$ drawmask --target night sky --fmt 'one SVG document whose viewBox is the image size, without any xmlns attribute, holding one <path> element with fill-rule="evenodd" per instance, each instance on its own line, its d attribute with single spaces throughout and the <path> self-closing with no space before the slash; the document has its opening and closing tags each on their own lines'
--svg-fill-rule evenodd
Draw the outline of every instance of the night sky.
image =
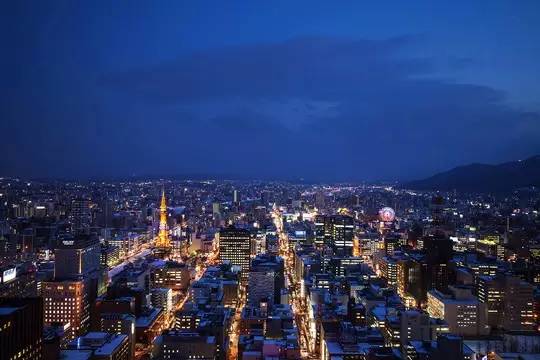
<svg viewBox="0 0 540 360">
<path fill-rule="evenodd" d="M 351 180 L 412 179 L 471 162 L 496 163 L 540 154 L 540 1 L 264 1 L 107 1 L 3 1 L 0 10 L 0 31 L 3 51 L 0 57 L 0 176 L 91 178 L 127 176 L 201 174 L 269 179 Z"/>
</svg>

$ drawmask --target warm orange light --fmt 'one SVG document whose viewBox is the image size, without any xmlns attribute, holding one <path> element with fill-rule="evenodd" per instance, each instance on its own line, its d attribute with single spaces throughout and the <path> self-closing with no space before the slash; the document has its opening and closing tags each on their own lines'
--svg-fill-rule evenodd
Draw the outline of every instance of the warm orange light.
<svg viewBox="0 0 540 360">
<path fill-rule="evenodd" d="M 170 249 L 171 245 L 168 233 L 167 232 L 167 209 L 165 193 L 163 188 L 160 209 L 160 218 L 159 231 L 158 235 L 156 239 L 156 246 L 160 248 L 165 248 Z"/>
</svg>

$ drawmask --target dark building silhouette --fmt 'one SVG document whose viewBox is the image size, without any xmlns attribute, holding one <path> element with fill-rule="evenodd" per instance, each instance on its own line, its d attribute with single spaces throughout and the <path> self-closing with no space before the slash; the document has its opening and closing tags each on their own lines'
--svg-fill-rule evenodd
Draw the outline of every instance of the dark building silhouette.
<svg viewBox="0 0 540 360">
<path fill-rule="evenodd" d="M 41 359 L 42 354 L 43 314 L 43 302 L 41 298 L 0 298 L 0 360 L 15 359 L 30 360 Z"/>
<path fill-rule="evenodd" d="M 352 256 L 353 252 L 354 220 L 351 216 L 341 215 L 328 216 L 322 215 L 317 215 L 315 219 L 315 245 L 319 247 L 324 244 L 331 248 L 334 255 L 341 256 Z"/>
</svg>

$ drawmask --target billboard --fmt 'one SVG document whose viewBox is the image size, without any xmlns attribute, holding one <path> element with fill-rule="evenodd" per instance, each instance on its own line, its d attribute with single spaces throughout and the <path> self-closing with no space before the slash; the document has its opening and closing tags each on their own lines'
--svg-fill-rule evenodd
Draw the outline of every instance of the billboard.
<svg viewBox="0 0 540 360">
<path fill-rule="evenodd" d="M 15 279 L 16 277 L 16 268 L 12 268 L 4 271 L 3 270 L 2 278 L 2 282 L 5 283 L 6 283 Z"/>
</svg>

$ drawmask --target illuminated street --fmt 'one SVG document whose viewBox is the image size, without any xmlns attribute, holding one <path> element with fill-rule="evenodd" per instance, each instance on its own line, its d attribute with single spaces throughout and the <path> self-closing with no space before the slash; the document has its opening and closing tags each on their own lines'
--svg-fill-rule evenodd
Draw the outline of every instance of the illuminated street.
<svg viewBox="0 0 540 360">
<path fill-rule="evenodd" d="M 139 259 L 142 259 L 152 254 L 151 244 L 145 243 L 140 247 L 139 251 L 133 254 L 121 263 L 111 268 L 108 273 L 109 279 L 111 279 L 116 275 L 123 271 L 126 265 L 134 262 Z"/>
<path fill-rule="evenodd" d="M 294 274 L 294 257 L 293 252 L 289 245 L 288 236 L 284 231 L 282 219 L 279 210 L 275 209 L 272 213 L 273 220 L 276 227 L 279 239 L 280 256 L 282 256 L 285 262 L 285 274 L 290 296 L 289 300 L 294 313 L 296 325 L 299 331 L 299 341 L 302 358 L 308 358 L 317 357 L 314 353 L 314 341 L 310 338 L 308 314 L 306 308 L 305 300 L 300 295 L 299 285 L 296 281 Z"/>
<path fill-rule="evenodd" d="M 240 333 L 240 324 L 242 311 L 246 303 L 246 295 L 245 291 L 241 288 L 240 294 L 233 318 L 231 321 L 231 323 L 228 334 L 229 334 L 229 339 L 228 360 L 236 360 L 238 357 L 238 340 Z"/>
<path fill-rule="evenodd" d="M 175 317 L 174 315 L 176 311 L 182 310 L 185 304 L 190 298 L 190 292 L 192 284 L 199 280 L 204 274 L 208 266 L 211 266 L 216 264 L 218 253 L 215 249 L 208 256 L 205 262 L 197 266 L 196 273 L 194 278 L 191 282 L 190 286 L 184 293 L 180 295 L 177 302 L 174 305 L 172 310 L 169 324 L 168 328 L 173 328 L 175 323 Z"/>
</svg>

